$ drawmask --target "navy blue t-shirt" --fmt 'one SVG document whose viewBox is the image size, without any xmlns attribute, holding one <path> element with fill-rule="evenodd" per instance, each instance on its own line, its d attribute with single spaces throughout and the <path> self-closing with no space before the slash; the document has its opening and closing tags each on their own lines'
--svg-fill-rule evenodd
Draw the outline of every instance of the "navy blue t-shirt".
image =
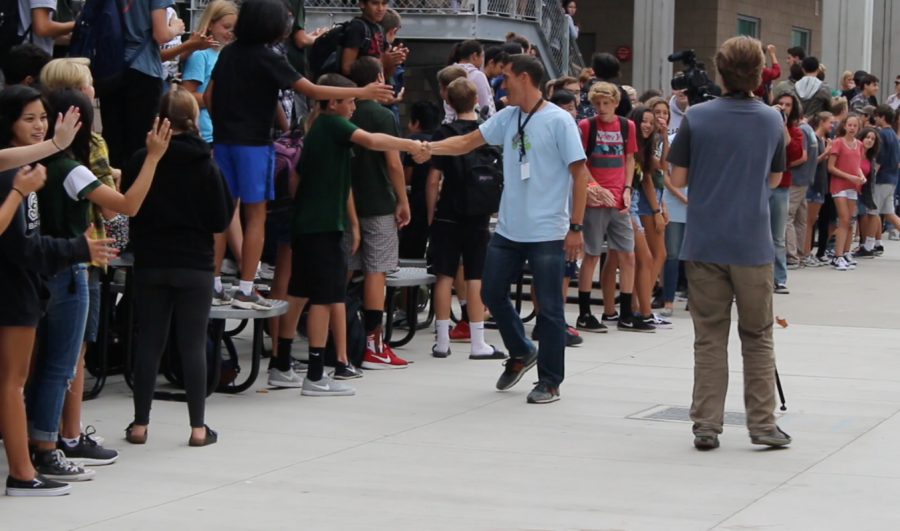
<svg viewBox="0 0 900 531">
<path fill-rule="evenodd" d="M 876 176 L 876 184 L 891 184 L 896 186 L 900 180 L 900 144 L 897 135 L 891 127 L 886 127 L 878 131 L 881 141 L 881 146 L 876 161 L 880 166 L 879 170 Z"/>
</svg>

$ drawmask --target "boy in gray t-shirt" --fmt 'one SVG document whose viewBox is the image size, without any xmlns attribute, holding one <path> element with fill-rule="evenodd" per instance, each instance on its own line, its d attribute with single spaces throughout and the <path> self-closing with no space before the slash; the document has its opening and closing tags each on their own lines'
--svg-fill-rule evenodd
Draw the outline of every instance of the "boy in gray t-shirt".
<svg viewBox="0 0 900 531">
<path fill-rule="evenodd" d="M 52 55 L 56 37 L 68 35 L 73 32 L 75 21 L 58 22 L 57 0 L 18 0 L 19 22 L 18 35 L 23 36 L 23 42 L 30 42 Z"/>
</svg>

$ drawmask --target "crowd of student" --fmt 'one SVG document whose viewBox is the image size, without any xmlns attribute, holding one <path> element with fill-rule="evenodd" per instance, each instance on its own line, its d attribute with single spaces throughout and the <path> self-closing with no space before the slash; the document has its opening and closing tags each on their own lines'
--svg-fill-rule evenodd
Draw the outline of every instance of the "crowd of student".
<svg viewBox="0 0 900 531">
<path fill-rule="evenodd" d="M 171 333 L 182 359 L 193 446 L 215 444 L 219 435 L 205 424 L 207 324 L 211 305 L 262 311 L 287 298 L 288 312 L 271 320 L 272 351 L 268 384 L 299 389 L 305 396 L 349 396 L 356 391 L 344 383 L 369 370 L 403 369 L 409 365 L 382 340 L 386 281 L 401 259 L 427 259 L 435 275 L 436 341 L 432 356 L 446 359 L 454 342 L 469 341 L 471 360 L 507 360 L 497 389 L 509 389 L 535 364 L 541 380 L 527 398 L 531 404 L 557 401 L 564 374 L 563 349 L 581 343 L 580 332 L 651 332 L 672 327 L 673 304 L 687 282 L 679 258 L 686 236 L 688 188 L 674 185 L 667 159 L 689 105 L 687 95 L 618 87 L 619 62 L 612 54 L 598 53 L 580 76 L 547 81 L 533 46 L 517 34 L 486 50 L 477 40 L 456 44 L 437 78 L 444 109 L 424 100 L 409 105 L 409 139 L 400 134 L 398 110 L 408 49 L 394 42 L 403 22 L 384 0 L 360 0 L 361 15 L 344 26 L 329 69 L 307 64 L 306 49 L 336 29 L 307 31 L 303 3 L 277 0 L 211 1 L 189 38 L 168 0 L 137 0 L 122 14 L 127 67 L 113 87 L 94 79 L 87 59 L 53 58 L 55 38 L 70 34 L 75 23 L 58 21 L 55 1 L 34 1 L 19 13 L 22 43 L 3 55 L 4 90 L 0 95 L 0 217 L 0 275 L 12 298 L 0 313 L 0 426 L 9 463 L 7 495 L 48 496 L 69 493 L 67 482 L 92 479 L 95 465 L 113 464 L 119 456 L 80 422 L 86 344 L 97 341 L 100 274 L 127 238 L 133 254 L 138 333 L 134 357 L 134 420 L 125 431 L 128 443 L 146 444 L 153 394 L 162 354 Z M 877 79 L 863 72 L 836 98 L 820 79 L 823 70 L 816 59 L 791 49 L 791 79 L 771 88 L 781 74 L 771 46 L 772 64 L 758 93 L 784 117 L 784 152 L 790 169 L 768 197 L 775 251 L 774 291 L 787 294 L 787 270 L 828 264 L 841 272 L 882 253 L 883 222 L 900 227 L 894 208 L 900 153 L 896 132 L 898 96 L 876 106 Z M 353 272 L 361 272 L 365 350 L 358 368 L 348 359 L 346 299 Z M 532 296 L 538 318 L 530 341 L 507 295 L 527 260 L 533 277 Z M 276 177 L 276 139 L 305 132 L 297 165 Z M 274 277 L 268 299 L 254 290 L 266 237 L 277 241 Z M 292 355 L 295 332 L 305 311 L 310 360 L 302 365 Z M 577 276 L 578 317 L 573 328 L 563 314 L 571 279 Z M 220 272 L 229 247 L 238 269 L 236 290 Z M 509 355 L 484 340 L 490 320 L 499 328 Z M 290 216 L 269 215 L 270 202 L 293 195 Z M 593 313 L 592 290 L 597 267 L 604 304 L 599 317 Z M 325 371 L 325 351 L 331 336 L 337 357 L 334 372 Z M 451 328 L 451 302 L 454 289 L 462 310 L 461 320 Z M 95 99 L 99 98 L 103 135 L 94 129 Z M 811 254 L 815 225 L 819 231 L 817 255 Z M 854 218 L 861 244 L 852 250 Z"/>
</svg>

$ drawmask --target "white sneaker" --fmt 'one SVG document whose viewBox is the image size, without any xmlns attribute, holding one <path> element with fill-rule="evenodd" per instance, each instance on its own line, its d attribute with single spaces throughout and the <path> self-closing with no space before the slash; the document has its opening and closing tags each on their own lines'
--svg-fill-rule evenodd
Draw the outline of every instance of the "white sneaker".
<svg viewBox="0 0 900 531">
<path fill-rule="evenodd" d="M 843 257 L 846 262 L 848 266 L 848 268 L 853 269 L 858 265 L 857 261 L 853 259 L 853 257 L 852 253 L 848 252 L 843 255 Z"/>
<path fill-rule="evenodd" d="M 319 381 L 313 381 L 306 377 L 303 381 L 301 395 L 306 396 L 355 396 L 355 389 L 340 382 L 334 380 L 325 373 L 322 377 Z"/>
<path fill-rule="evenodd" d="M 892 241 L 900 241 L 900 233 L 897 229 L 893 229 L 889 232 L 889 236 L 888 239 Z"/>
<path fill-rule="evenodd" d="M 299 374 L 292 370 L 286 372 L 282 372 L 274 368 L 269 371 L 268 385 L 273 387 L 284 388 L 299 388 L 303 386 L 303 379 Z"/>
<path fill-rule="evenodd" d="M 274 279 L 274 267 L 267 264 L 261 263 L 257 273 L 257 278 L 264 280 L 270 280 L 270 281 Z"/>
<path fill-rule="evenodd" d="M 832 258 L 831 267 L 834 269 L 840 271 L 848 271 L 848 266 L 846 262 L 843 257 Z"/>
<path fill-rule="evenodd" d="M 826 264 L 820 261 L 814 255 L 810 254 L 805 259 L 803 263 L 806 267 L 809 267 L 816 268 Z"/>
</svg>

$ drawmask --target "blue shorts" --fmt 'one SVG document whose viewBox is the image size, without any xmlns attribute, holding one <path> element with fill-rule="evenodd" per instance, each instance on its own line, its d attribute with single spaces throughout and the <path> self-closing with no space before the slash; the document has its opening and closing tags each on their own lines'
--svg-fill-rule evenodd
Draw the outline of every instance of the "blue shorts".
<svg viewBox="0 0 900 531">
<path fill-rule="evenodd" d="M 274 144 L 262 146 L 251 146 L 228 144 L 214 144 L 214 158 L 222 172 L 233 198 L 238 199 L 245 203 L 255 203 L 274 199 L 274 173 L 275 151 Z"/>
<path fill-rule="evenodd" d="M 638 213 L 639 209 L 638 203 L 640 202 L 641 195 L 640 191 L 636 189 L 632 191 L 632 196 L 630 208 L 630 212 L 632 219 L 635 221 L 637 230 L 644 230 Z"/>
<path fill-rule="evenodd" d="M 653 210 L 650 204 L 646 194 L 642 188 L 640 191 L 639 199 L 637 202 L 637 214 L 640 216 L 650 216 L 654 214 Z M 663 189 L 654 189 L 658 206 L 661 205 L 663 193 Z"/>
<path fill-rule="evenodd" d="M 817 192 L 811 187 L 809 187 L 806 196 L 807 202 L 813 202 L 815 203 L 824 204 L 825 200 L 825 195 Z"/>
</svg>

